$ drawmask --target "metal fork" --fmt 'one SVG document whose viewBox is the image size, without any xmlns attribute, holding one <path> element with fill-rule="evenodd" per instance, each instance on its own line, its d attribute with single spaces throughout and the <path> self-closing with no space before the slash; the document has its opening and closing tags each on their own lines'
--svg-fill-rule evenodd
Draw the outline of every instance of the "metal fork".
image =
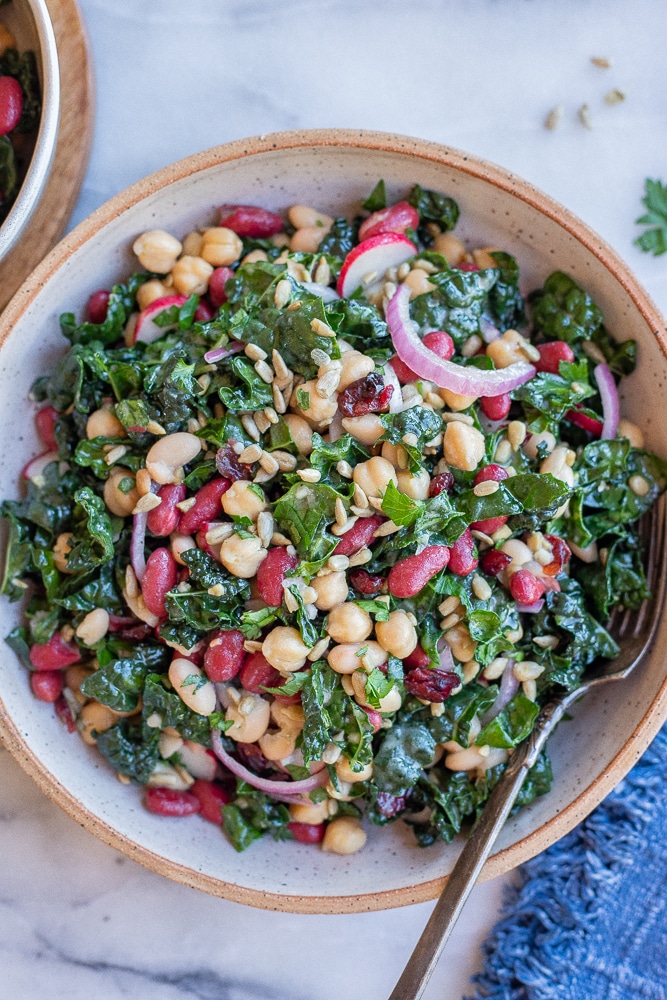
<svg viewBox="0 0 667 1000">
<path fill-rule="evenodd" d="M 615 660 L 594 662 L 586 672 L 579 687 L 552 700 L 541 710 L 532 733 L 515 751 L 492 793 L 471 835 L 465 844 L 426 926 L 389 1000 L 417 1000 L 422 994 L 489 854 L 513 806 L 529 770 L 536 761 L 549 736 L 567 711 L 583 694 L 607 682 L 626 678 L 642 659 L 655 635 L 664 598 L 667 573 L 667 553 L 665 515 L 666 499 L 662 496 L 643 519 L 641 525 L 644 550 L 647 554 L 646 575 L 651 596 L 635 611 L 617 611 L 612 616 L 609 629 L 621 649 Z"/>
</svg>

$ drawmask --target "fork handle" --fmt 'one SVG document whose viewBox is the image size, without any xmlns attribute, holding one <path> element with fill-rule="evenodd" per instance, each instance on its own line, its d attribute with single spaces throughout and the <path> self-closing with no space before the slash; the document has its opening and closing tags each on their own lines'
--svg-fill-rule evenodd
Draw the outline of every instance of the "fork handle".
<svg viewBox="0 0 667 1000">
<path fill-rule="evenodd" d="M 388 1000 L 418 1000 L 422 995 L 470 893 L 511 810 L 528 773 L 534 763 L 548 736 L 562 716 L 566 706 L 565 701 L 555 700 L 545 707 L 538 718 L 531 737 L 516 749 L 502 775 L 492 792 L 470 837 L 466 842 L 424 930 Z"/>
</svg>

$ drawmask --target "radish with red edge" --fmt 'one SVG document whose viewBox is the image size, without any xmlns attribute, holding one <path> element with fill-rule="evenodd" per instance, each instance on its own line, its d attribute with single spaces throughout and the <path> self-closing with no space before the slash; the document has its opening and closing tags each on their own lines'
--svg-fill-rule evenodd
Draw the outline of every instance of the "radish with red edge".
<svg viewBox="0 0 667 1000">
<path fill-rule="evenodd" d="M 80 661 L 81 657 L 76 643 L 65 640 L 57 630 L 46 643 L 31 645 L 29 653 L 30 662 L 35 671 L 46 671 L 61 670 Z"/>
<path fill-rule="evenodd" d="M 140 312 L 134 329 L 133 342 L 151 343 L 175 327 L 176 323 L 160 326 L 155 322 L 156 318 L 165 311 L 174 307 L 181 308 L 188 299 L 183 295 L 168 295 L 155 300 Z"/>
<path fill-rule="evenodd" d="M 35 425 L 38 433 L 45 447 L 50 451 L 57 451 L 57 443 L 55 435 L 55 426 L 60 414 L 53 406 L 47 405 L 38 410 L 35 416 Z"/>
<path fill-rule="evenodd" d="M 388 233 L 404 234 L 409 229 L 416 230 L 419 225 L 420 219 L 417 210 L 406 201 L 401 201 L 392 205 L 374 212 L 360 225 L 358 236 L 359 240 L 363 241 L 379 234 Z"/>
<path fill-rule="evenodd" d="M 23 91 L 18 81 L 13 76 L 0 76 L 0 135 L 6 135 L 14 130 L 20 121 L 23 109 Z"/>
<path fill-rule="evenodd" d="M 218 308 L 227 301 L 225 289 L 226 282 L 234 276 L 234 272 L 229 266 L 220 266 L 214 270 L 209 279 L 208 294 L 212 304 L 216 308 Z"/>
<path fill-rule="evenodd" d="M 399 266 L 417 254 L 417 247 L 404 236 L 396 233 L 382 233 L 361 242 L 348 253 L 345 259 L 337 281 L 336 290 L 341 297 L 349 297 L 364 284 L 368 275 L 375 275 L 369 284 L 382 277 L 389 268 Z"/>
<path fill-rule="evenodd" d="M 33 481 L 37 480 L 43 473 L 45 468 L 53 461 L 58 461 L 59 457 L 57 451 L 47 451 L 31 459 L 23 468 L 21 474 L 23 478 Z"/>
</svg>

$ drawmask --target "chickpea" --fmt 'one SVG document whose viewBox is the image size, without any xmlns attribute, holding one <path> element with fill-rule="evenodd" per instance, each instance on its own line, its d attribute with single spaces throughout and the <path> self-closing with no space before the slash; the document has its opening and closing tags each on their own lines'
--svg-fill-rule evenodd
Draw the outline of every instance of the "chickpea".
<svg viewBox="0 0 667 1000">
<path fill-rule="evenodd" d="M 408 466 L 408 458 L 407 453 L 402 445 L 395 445 L 390 442 L 386 441 L 382 445 L 381 456 L 391 462 L 396 470 L 405 470 Z"/>
<path fill-rule="evenodd" d="M 65 672 L 65 685 L 73 694 L 78 704 L 83 705 L 87 701 L 86 697 L 80 690 L 81 683 L 94 672 L 81 664 L 76 664 L 67 668 Z"/>
<path fill-rule="evenodd" d="M 546 430 L 541 432 L 533 433 L 522 443 L 522 450 L 528 458 L 535 459 L 538 457 L 538 446 L 544 445 L 548 454 L 552 452 L 556 445 L 556 440 L 553 434 Z M 544 448 L 540 450 L 544 451 Z"/>
<path fill-rule="evenodd" d="M 454 657 L 461 662 L 464 663 L 474 658 L 476 648 L 476 644 L 471 637 L 467 627 L 461 623 L 449 629 L 444 635 L 445 640 L 450 648 Z"/>
<path fill-rule="evenodd" d="M 365 492 L 368 497 L 379 497 L 385 491 L 390 481 L 396 486 L 398 482 L 397 474 L 392 464 L 380 456 L 375 456 L 365 462 L 359 463 L 355 468 L 353 474 L 353 481 Z"/>
<path fill-rule="evenodd" d="M 297 229 L 290 239 L 289 247 L 292 252 L 316 253 L 322 240 L 328 231 L 328 228 L 324 228 L 320 226 L 310 226 Z"/>
<path fill-rule="evenodd" d="M 186 256 L 180 258 L 173 266 L 171 271 L 174 287 L 178 293 L 188 296 L 192 294 L 203 295 L 207 290 L 210 277 L 214 270 L 213 266 L 201 257 Z"/>
<path fill-rule="evenodd" d="M 300 633 L 297 629 L 287 626 L 278 626 L 268 633 L 262 644 L 262 653 L 269 663 L 278 670 L 285 673 L 290 673 L 298 670 L 305 665 L 306 659 L 310 649 L 304 643 Z"/>
<path fill-rule="evenodd" d="M 77 720 L 77 727 L 84 741 L 93 746 L 96 741 L 96 734 L 104 732 L 111 728 L 122 716 L 110 708 L 92 699 L 84 705 Z"/>
<path fill-rule="evenodd" d="M 388 620 L 383 622 L 377 621 L 375 628 L 377 640 L 384 650 L 400 659 L 407 657 L 416 648 L 418 639 L 415 627 L 407 613 L 401 610 L 395 610 L 390 613 Z"/>
<path fill-rule="evenodd" d="M 126 436 L 126 431 L 122 424 L 113 411 L 110 403 L 92 412 L 89 416 L 86 423 L 86 438 L 91 439 L 101 436 L 106 437 L 122 437 Z"/>
<path fill-rule="evenodd" d="M 198 437 L 188 432 L 177 432 L 162 436 L 152 445 L 147 454 L 145 463 L 146 469 L 153 480 L 161 485 L 181 482 L 183 467 L 199 455 L 202 443 Z"/>
<path fill-rule="evenodd" d="M 230 705 L 226 712 L 226 720 L 234 723 L 226 732 L 226 735 L 241 743 L 255 743 L 266 733 L 270 719 L 270 704 L 258 694 L 244 692 L 238 703 Z"/>
<path fill-rule="evenodd" d="M 290 435 L 300 454 L 306 457 L 312 452 L 312 444 L 313 430 L 304 418 L 296 414 L 287 413 L 282 417 L 288 428 Z"/>
<path fill-rule="evenodd" d="M 345 571 L 337 571 L 321 577 L 315 577 L 310 584 L 318 595 L 314 605 L 320 610 L 328 611 L 347 600 L 348 592 L 348 585 Z"/>
<path fill-rule="evenodd" d="M 486 354 L 491 357 L 497 369 L 502 369 L 518 362 L 526 362 L 527 357 L 523 349 L 526 345 L 525 339 L 516 330 L 507 330 L 503 335 L 490 343 L 486 349 Z"/>
<path fill-rule="evenodd" d="M 239 260 L 243 250 L 243 243 L 239 236 L 232 230 L 225 227 L 213 227 L 205 231 L 202 238 L 200 253 L 201 258 L 214 267 L 228 266 Z"/>
<path fill-rule="evenodd" d="M 0 24 L 0 56 L 4 55 L 8 48 L 16 48 L 17 45 L 16 40 L 12 33 L 4 24 Z"/>
<path fill-rule="evenodd" d="M 339 391 L 343 391 L 353 382 L 365 377 L 375 370 L 375 360 L 354 349 L 350 349 L 342 353 L 341 360 L 341 378 L 339 384 Z"/>
<path fill-rule="evenodd" d="M 309 206 L 301 205 L 295 205 L 290 207 L 287 213 L 289 222 L 297 229 L 311 227 L 318 227 L 321 229 L 329 229 L 333 224 L 333 218 Z"/>
<path fill-rule="evenodd" d="M 176 562 L 180 565 L 187 565 L 181 557 L 184 552 L 197 547 L 195 539 L 189 535 L 182 535 L 175 532 L 170 537 L 170 550 Z"/>
<path fill-rule="evenodd" d="M 373 766 L 372 762 L 365 765 L 358 771 L 353 770 L 350 760 L 342 754 L 335 763 L 335 767 L 336 773 L 340 780 L 352 784 L 356 782 L 362 782 L 370 780 L 373 774 Z"/>
<path fill-rule="evenodd" d="M 126 517 L 131 514 L 139 498 L 139 494 L 136 488 L 134 473 L 129 469 L 122 466 L 114 466 L 105 482 L 103 490 L 103 496 L 105 504 L 112 514 L 121 517 Z M 132 485 L 128 492 L 121 491 L 120 484 L 127 480 L 131 481 Z"/>
<path fill-rule="evenodd" d="M 200 253 L 203 240 L 203 236 L 201 232 L 195 230 L 187 234 L 182 241 L 182 253 L 185 255 L 197 257 L 202 255 Z"/>
<path fill-rule="evenodd" d="M 572 469 L 567 462 L 567 456 L 570 449 L 567 445 L 560 444 L 540 463 L 540 473 L 543 474 L 549 473 L 571 488 L 574 484 L 574 474 Z"/>
<path fill-rule="evenodd" d="M 368 447 L 372 447 L 386 431 L 378 414 L 370 413 L 361 416 L 353 417 L 344 417 L 342 420 L 343 429 L 362 444 Z"/>
<path fill-rule="evenodd" d="M 405 278 L 403 283 L 407 285 L 410 289 L 410 300 L 420 295 L 425 294 L 433 290 L 436 287 L 429 281 L 427 273 L 422 268 L 413 268 Z"/>
<path fill-rule="evenodd" d="M 487 247 L 475 249 L 472 252 L 473 261 L 480 270 L 490 269 L 499 267 L 497 263 L 491 255 L 493 252 L 498 252 L 498 248 L 494 247 Z"/>
<path fill-rule="evenodd" d="M 103 638 L 106 634 L 108 630 L 110 621 L 109 614 L 106 609 L 99 607 L 88 612 L 79 625 L 76 630 L 76 636 L 84 642 L 87 646 L 92 646 Z"/>
<path fill-rule="evenodd" d="M 162 274 L 166 274 L 172 270 L 182 249 L 181 242 L 165 231 L 157 229 L 147 231 L 137 238 L 133 245 L 133 251 L 141 264 L 146 270 Z"/>
<path fill-rule="evenodd" d="M 233 534 L 223 541 L 220 548 L 220 561 L 230 573 L 240 578 L 249 579 L 255 576 L 258 568 L 267 555 L 267 549 L 263 547 L 259 538 L 255 536 L 243 538 L 237 534 Z"/>
<path fill-rule="evenodd" d="M 438 393 L 451 411 L 458 412 L 468 409 L 476 400 L 477 397 L 462 395 L 445 388 L 439 388 Z"/>
<path fill-rule="evenodd" d="M 339 779 L 337 789 L 330 780 L 324 787 L 327 794 L 331 800 L 348 802 L 353 801 L 354 796 L 350 795 L 351 787 L 352 787 L 350 783 L 341 781 Z"/>
<path fill-rule="evenodd" d="M 72 537 L 73 532 L 63 532 L 58 536 L 54 545 L 53 553 L 55 566 L 58 571 L 64 573 L 71 573 L 67 566 L 67 557 L 71 549 L 69 541 Z"/>
<path fill-rule="evenodd" d="M 483 765 L 484 761 L 484 756 L 479 752 L 481 748 L 473 746 L 473 747 L 450 753 L 445 757 L 445 766 L 452 771 L 468 771 L 473 770 Z"/>
<path fill-rule="evenodd" d="M 450 267 L 455 267 L 463 260 L 466 255 L 466 249 L 463 243 L 452 232 L 444 232 L 435 237 L 433 247 L 434 251 L 443 255 L 446 259 Z"/>
<path fill-rule="evenodd" d="M 140 286 L 137 291 L 136 298 L 138 307 L 142 310 L 146 308 L 154 302 L 173 293 L 173 289 L 168 286 L 158 279 L 151 279 Z"/>
<path fill-rule="evenodd" d="M 382 714 L 391 714 L 397 711 L 401 707 L 402 701 L 400 693 L 397 687 L 394 685 L 387 693 L 386 695 L 379 700 L 379 709 Z"/>
<path fill-rule="evenodd" d="M 444 437 L 444 458 L 448 465 L 466 471 L 473 471 L 485 456 L 485 443 L 483 434 L 475 428 L 460 421 L 453 421 L 447 424 Z"/>
<path fill-rule="evenodd" d="M 641 428 L 627 419 L 622 418 L 618 423 L 617 432 L 617 436 L 627 438 L 634 448 L 643 449 L 645 443 L 644 434 Z"/>
<path fill-rule="evenodd" d="M 294 391 L 289 404 L 315 428 L 324 428 L 331 422 L 337 410 L 337 399 L 335 394 L 329 397 L 323 398 L 316 390 L 316 380 L 310 380 L 305 382 Z M 304 409 L 298 401 L 303 398 L 302 393 L 307 394 L 308 402 Z"/>
<path fill-rule="evenodd" d="M 171 661 L 168 673 L 169 679 L 175 691 L 181 699 L 191 710 L 200 715 L 207 716 L 214 711 L 216 704 L 216 693 L 213 684 L 207 680 L 201 669 L 186 658 L 178 657 Z"/>
<path fill-rule="evenodd" d="M 373 623 L 369 613 L 352 602 L 345 602 L 332 609 L 329 614 L 327 622 L 327 632 L 336 643 L 348 643 L 361 642 L 369 636 L 373 629 Z"/>
<path fill-rule="evenodd" d="M 260 487 L 245 480 L 237 480 L 232 485 L 223 495 L 221 499 L 222 510 L 229 516 L 243 516 L 255 521 L 261 512 L 265 510 L 267 506 L 263 492 Z"/>
<path fill-rule="evenodd" d="M 322 844 L 323 850 L 341 855 L 346 855 L 358 852 L 366 844 L 367 836 L 361 825 L 360 821 L 354 817 L 342 816 L 331 821 L 327 826 Z"/>
<path fill-rule="evenodd" d="M 258 262 L 268 262 L 268 256 L 265 251 L 259 249 L 255 249 L 246 254 L 243 258 L 241 262 L 242 265 Z"/>
<path fill-rule="evenodd" d="M 371 670 L 387 662 L 386 652 L 378 642 L 369 641 L 367 642 L 357 642 L 340 644 L 333 647 L 328 653 L 327 660 L 334 671 L 340 674 L 353 674 L 357 669 L 362 669 L 367 665 Z"/>
<path fill-rule="evenodd" d="M 281 730 L 274 733 L 268 732 L 259 737 L 258 744 L 262 753 L 267 760 L 274 761 L 283 760 L 291 756 L 294 752 L 296 747 L 297 731 Z"/>
<path fill-rule="evenodd" d="M 422 467 L 419 472 L 414 475 L 407 469 L 397 471 L 397 486 L 399 491 L 410 498 L 417 500 L 426 500 L 429 494 L 430 480 L 430 476 L 427 469 Z"/>
<path fill-rule="evenodd" d="M 296 802 L 289 806 L 290 820 L 295 822 L 318 825 L 326 821 L 329 817 L 329 800 L 325 799 L 315 804 L 315 803 Z"/>
</svg>

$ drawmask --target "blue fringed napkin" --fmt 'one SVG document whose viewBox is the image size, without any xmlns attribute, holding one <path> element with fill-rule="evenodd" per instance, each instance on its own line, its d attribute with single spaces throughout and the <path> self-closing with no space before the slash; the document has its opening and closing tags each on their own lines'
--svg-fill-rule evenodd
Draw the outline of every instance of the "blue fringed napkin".
<svg viewBox="0 0 667 1000">
<path fill-rule="evenodd" d="M 632 771 L 589 817 L 568 835 L 519 870 L 519 883 L 505 904 L 502 918 L 486 945 L 483 971 L 474 980 L 477 1000 L 667 1000 L 667 726 Z"/>
</svg>

